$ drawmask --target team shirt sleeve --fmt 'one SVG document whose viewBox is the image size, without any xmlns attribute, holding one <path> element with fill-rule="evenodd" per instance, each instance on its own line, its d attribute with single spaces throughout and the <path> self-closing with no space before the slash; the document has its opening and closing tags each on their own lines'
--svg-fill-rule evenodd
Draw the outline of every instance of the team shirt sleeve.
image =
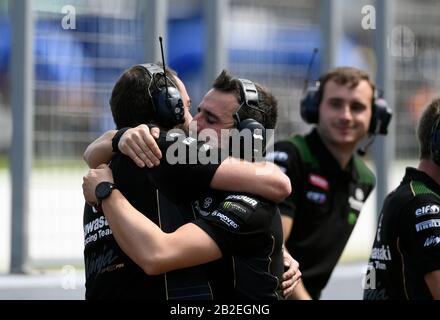
<svg viewBox="0 0 440 320">
<path fill-rule="evenodd" d="M 286 215 L 294 219 L 297 213 L 297 209 L 300 197 L 300 193 L 302 189 L 301 184 L 302 179 L 301 168 L 303 167 L 300 156 L 295 146 L 291 142 L 285 141 L 281 141 L 274 144 L 274 151 L 267 154 L 265 159 L 268 161 L 272 161 L 279 166 L 282 171 L 289 177 L 292 188 L 291 194 L 282 202 L 278 205 L 280 210 L 281 214 Z"/>
<path fill-rule="evenodd" d="M 199 218 L 193 222 L 207 233 L 217 244 L 224 255 L 230 254 L 235 251 L 250 245 L 255 245 L 245 241 L 251 239 L 250 235 L 265 232 L 269 226 L 274 213 L 278 214 L 275 204 L 270 203 L 253 196 L 231 194 L 227 196 L 220 203 L 205 210 L 199 211 Z"/>
<path fill-rule="evenodd" d="M 168 136 L 162 134 L 157 141 L 163 156 L 159 166 L 145 169 L 150 180 L 154 186 L 173 202 L 177 204 L 194 200 L 209 188 L 212 179 L 216 171 L 222 162 L 228 155 L 220 149 L 214 148 L 202 142 L 199 142 L 193 138 L 184 135 L 168 134 Z"/>
<path fill-rule="evenodd" d="M 409 252 L 413 254 L 415 261 L 420 261 L 419 265 L 424 273 L 425 274 L 435 270 L 440 270 L 440 200 L 437 196 L 429 194 L 415 197 L 411 206 L 409 206 L 406 212 L 406 217 L 409 223 L 401 222 L 402 227 L 407 228 L 408 242 L 410 248 Z"/>
</svg>

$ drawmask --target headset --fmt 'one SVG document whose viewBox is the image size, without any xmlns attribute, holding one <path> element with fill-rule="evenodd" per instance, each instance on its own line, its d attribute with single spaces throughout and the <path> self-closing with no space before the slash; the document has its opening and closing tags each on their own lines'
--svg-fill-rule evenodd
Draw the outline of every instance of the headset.
<svg viewBox="0 0 440 320">
<path fill-rule="evenodd" d="M 258 155 L 263 156 L 265 152 L 266 142 L 266 131 L 264 126 L 259 122 L 254 119 L 250 118 L 243 120 L 240 119 L 239 112 L 242 108 L 247 108 L 255 110 L 262 114 L 263 122 L 265 122 L 266 116 L 266 112 L 259 107 L 259 103 L 258 92 L 254 82 L 247 79 L 237 79 L 240 85 L 240 90 L 241 104 L 233 114 L 234 124 L 235 128 L 240 132 L 246 129 L 250 130 L 252 134 L 253 156 Z M 240 143 L 241 154 L 244 154 L 244 148 L 243 143 Z M 256 140 L 260 140 L 260 143 L 256 143 Z M 231 140 L 230 141 L 230 147 L 232 147 Z"/>
<path fill-rule="evenodd" d="M 150 81 L 147 89 L 153 106 L 154 116 L 157 123 L 158 124 L 166 128 L 174 128 L 176 125 L 184 123 L 185 119 L 184 116 L 185 112 L 182 98 L 173 81 L 168 77 L 166 75 L 164 70 L 166 69 L 164 55 L 162 40 L 163 40 L 161 36 L 159 36 L 163 68 L 153 63 L 137 65 L 147 70 L 150 77 Z M 157 85 L 156 78 L 158 75 L 165 78 L 165 86 L 160 87 Z M 154 84 L 157 92 L 151 95 L 150 87 Z M 168 85 L 168 81 L 172 83 L 174 87 Z"/>
<path fill-rule="evenodd" d="M 392 116 L 392 111 L 388 106 L 386 101 L 378 90 L 375 90 L 372 106 L 372 115 L 368 132 L 372 135 L 381 134 L 386 135 L 388 131 L 388 126 Z M 322 97 L 322 93 L 320 87 L 320 83 L 319 80 L 316 84 L 307 88 L 306 92 L 301 100 L 300 107 L 301 118 L 308 123 L 312 124 L 314 123 L 318 123 L 319 119 L 319 107 Z"/>
<path fill-rule="evenodd" d="M 439 128 L 440 120 L 440 115 L 437 115 L 437 118 L 432 128 L 430 138 L 430 150 L 431 158 L 436 165 L 440 166 L 440 132 Z"/>
<path fill-rule="evenodd" d="M 150 77 L 150 82 L 147 89 L 153 106 L 155 121 L 160 125 L 166 128 L 174 128 L 177 124 L 181 124 L 185 122 L 184 112 L 184 105 L 179 91 L 174 86 L 168 86 L 168 82 L 174 83 L 165 74 L 164 69 L 157 65 L 152 63 L 147 64 L 142 64 L 138 65 L 146 70 Z M 165 77 L 165 86 L 159 87 L 156 82 L 157 76 Z M 154 85 L 157 92 L 153 94 L 151 92 L 151 86 Z"/>
</svg>

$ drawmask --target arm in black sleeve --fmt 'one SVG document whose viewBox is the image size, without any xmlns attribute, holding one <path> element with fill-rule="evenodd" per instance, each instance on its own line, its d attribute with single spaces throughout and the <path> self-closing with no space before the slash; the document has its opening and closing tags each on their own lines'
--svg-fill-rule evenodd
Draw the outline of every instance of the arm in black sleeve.
<svg viewBox="0 0 440 320">
<path fill-rule="evenodd" d="M 303 187 L 303 164 L 299 153 L 294 144 L 288 141 L 281 141 L 274 144 L 274 152 L 269 153 L 266 157 L 267 161 L 272 161 L 279 166 L 282 171 L 289 177 L 292 188 L 292 192 L 283 202 L 279 204 L 279 207 L 281 214 L 286 215 L 294 219 L 296 214 Z"/>
<path fill-rule="evenodd" d="M 178 203 L 194 200 L 200 196 L 202 192 L 207 190 L 216 171 L 227 155 L 219 149 L 215 149 L 190 137 L 174 134 L 171 135 L 161 134 L 158 140 L 158 144 L 164 156 L 159 166 L 145 169 L 150 180 L 157 189 L 173 202 Z"/>
<path fill-rule="evenodd" d="M 440 270 L 440 198 L 432 194 L 425 194 L 416 197 L 413 201 L 412 205 L 406 209 L 404 218 L 400 225 L 404 230 L 408 236 L 408 241 L 409 247 L 408 251 L 413 257 L 413 261 L 417 261 L 423 272 L 425 274 L 435 270 Z M 409 224 L 404 222 L 409 220 Z"/>
</svg>

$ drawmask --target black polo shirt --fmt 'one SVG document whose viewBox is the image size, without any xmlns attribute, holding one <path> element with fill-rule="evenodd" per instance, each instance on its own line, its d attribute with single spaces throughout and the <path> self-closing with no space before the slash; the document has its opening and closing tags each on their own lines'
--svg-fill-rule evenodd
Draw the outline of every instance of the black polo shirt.
<svg viewBox="0 0 440 320">
<path fill-rule="evenodd" d="M 164 156 L 159 166 L 152 169 L 142 169 L 138 167 L 127 157 L 121 154 L 116 155 L 110 164 L 117 187 L 132 205 L 166 232 L 172 232 L 185 223 L 193 221 L 195 217 L 190 207 L 179 210 L 170 200 L 180 201 L 184 199 L 196 199 L 203 191 L 208 189 L 212 178 L 222 159 L 203 165 L 199 162 L 207 152 L 207 147 L 202 144 L 181 135 L 174 135 L 167 139 L 166 133 L 162 133 L 158 141 L 159 146 Z M 200 267 L 191 268 L 169 272 L 165 275 L 149 276 L 126 255 L 116 243 L 105 217 L 101 212 L 96 212 L 86 203 L 83 220 L 85 248 L 84 253 L 86 280 L 86 299 L 151 299 L 160 300 L 176 298 L 183 299 L 189 299 L 191 295 L 199 299 L 207 298 L 206 292 L 209 288 L 204 278 L 200 281 L 199 275 L 203 274 Z M 200 283 L 207 288 L 193 291 L 181 289 L 195 287 Z M 199 157 L 194 158 L 194 149 Z M 159 193 L 158 188 L 164 191 Z M 166 193 L 169 199 L 162 194 Z M 186 165 L 190 160 L 192 164 Z M 178 163 L 173 162 L 180 159 Z M 168 151 L 172 152 L 167 156 Z"/>
<path fill-rule="evenodd" d="M 295 259 L 299 262 L 302 274 L 302 278 L 306 288 L 313 298 L 319 298 L 321 291 L 325 287 L 332 272 L 346 244 L 358 218 L 361 208 L 374 187 L 375 182 L 374 175 L 355 154 L 345 170 L 341 169 L 338 163 L 325 146 L 315 129 L 305 137 L 297 135 L 292 137 L 288 140 L 277 142 L 274 146 L 274 152 L 267 156 L 267 160 L 272 160 L 289 176 L 292 187 L 292 193 L 279 207 L 282 214 L 290 216 L 294 221 L 291 233 L 286 242 L 286 247 Z"/>
<path fill-rule="evenodd" d="M 206 167 L 207 173 L 202 179 L 206 182 L 198 183 L 194 179 L 198 174 L 200 164 L 171 164 L 172 161 L 167 161 L 149 171 L 150 181 L 170 200 L 178 204 L 183 212 L 195 212 L 196 218 L 194 223 L 205 231 L 217 244 L 222 252 L 223 258 L 205 265 L 212 294 L 214 299 L 281 299 L 280 283 L 283 271 L 282 240 L 282 231 L 281 218 L 276 204 L 250 194 L 241 194 L 218 191 L 209 188 L 209 183 L 214 173 L 209 172 L 215 168 Z M 198 148 L 200 162 L 205 163 L 207 159 L 221 161 L 228 156 L 228 152 L 212 149 L 203 144 Z M 175 160 L 179 153 L 177 147 L 166 151 L 171 155 L 168 160 Z M 189 150 L 197 143 L 193 140 L 188 138 L 185 142 Z M 191 162 L 191 158 L 187 158 L 186 163 Z M 192 188 L 192 192 L 184 191 Z"/>
<path fill-rule="evenodd" d="M 280 287 L 282 280 L 283 266 L 282 243 L 283 243 L 281 218 L 276 204 L 250 194 L 229 193 L 211 190 L 193 204 L 199 217 L 194 223 L 202 229 L 216 242 L 222 253 L 223 257 L 206 265 L 214 299 L 243 299 L 274 300 L 283 299 Z"/>
<path fill-rule="evenodd" d="M 406 173 L 398 188 L 387 196 L 380 216 L 375 240 L 369 262 L 369 267 L 365 278 L 364 299 L 368 300 L 403 299 L 433 299 L 424 279 L 425 275 L 435 270 L 440 270 L 440 187 L 428 174 L 413 168 L 407 168 Z"/>
</svg>

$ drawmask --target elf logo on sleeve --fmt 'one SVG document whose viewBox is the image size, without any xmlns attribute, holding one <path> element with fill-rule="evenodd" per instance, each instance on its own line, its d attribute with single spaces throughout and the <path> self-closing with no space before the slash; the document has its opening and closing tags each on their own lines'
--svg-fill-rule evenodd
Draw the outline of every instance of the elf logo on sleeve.
<svg viewBox="0 0 440 320">
<path fill-rule="evenodd" d="M 329 183 L 326 178 L 323 177 L 317 174 L 311 173 L 309 176 L 309 183 L 312 185 L 320 188 L 327 191 L 329 190 Z"/>
<path fill-rule="evenodd" d="M 419 217 L 425 215 L 434 214 L 432 215 L 437 214 L 440 212 L 440 208 L 439 206 L 434 204 L 431 204 L 429 205 L 417 208 L 415 212 L 416 217 Z"/>
</svg>

